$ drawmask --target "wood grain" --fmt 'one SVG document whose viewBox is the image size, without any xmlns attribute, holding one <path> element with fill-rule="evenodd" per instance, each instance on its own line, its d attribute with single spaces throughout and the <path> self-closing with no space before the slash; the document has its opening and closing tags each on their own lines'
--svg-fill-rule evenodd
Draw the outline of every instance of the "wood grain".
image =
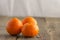
<svg viewBox="0 0 60 40">
<path fill-rule="evenodd" d="M 60 18 L 43 18 L 37 17 L 39 18 L 35 17 L 36 21 L 37 19 L 38 25 L 40 30 L 38 35 L 36 37 L 30 38 L 26 38 L 21 35 L 15 36 L 11 36 L 7 33 L 5 27 L 6 29 L 6 22 L 11 18 L 13 17 L 0 17 L 0 40 L 60 40 Z M 17 17 L 21 20 L 24 18 L 22 17 Z"/>
<path fill-rule="evenodd" d="M 48 31 L 48 35 L 49 34 L 51 38 L 49 39 L 54 40 L 60 40 L 60 18 L 46 18 L 46 21 L 47 25 L 46 26 L 48 27 L 46 27 Z M 50 32 L 49 33 L 49 31 L 50 31 Z"/>
<path fill-rule="evenodd" d="M 16 37 L 11 36 L 6 32 L 5 27 L 0 27 L 0 40 L 16 40 Z"/>
</svg>

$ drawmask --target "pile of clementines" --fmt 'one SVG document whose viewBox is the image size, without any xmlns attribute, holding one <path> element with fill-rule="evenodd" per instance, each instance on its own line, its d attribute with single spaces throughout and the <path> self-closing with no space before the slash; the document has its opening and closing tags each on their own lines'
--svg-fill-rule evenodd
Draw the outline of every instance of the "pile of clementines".
<svg viewBox="0 0 60 40">
<path fill-rule="evenodd" d="M 28 16 L 30 17 L 25 17 L 22 21 L 17 18 L 13 18 L 8 21 L 6 25 L 6 29 L 9 34 L 12 35 L 17 35 L 21 33 L 22 33 L 23 36 L 29 37 L 33 37 L 37 35 L 38 35 L 39 31 L 38 25 L 36 19 L 33 19 L 35 18 Z"/>
</svg>

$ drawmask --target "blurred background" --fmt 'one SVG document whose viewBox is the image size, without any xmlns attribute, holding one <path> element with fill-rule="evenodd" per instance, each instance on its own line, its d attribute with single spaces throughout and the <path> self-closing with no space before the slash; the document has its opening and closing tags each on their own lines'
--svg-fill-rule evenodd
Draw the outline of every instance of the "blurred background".
<svg viewBox="0 0 60 40">
<path fill-rule="evenodd" d="M 60 0 L 0 0 L 0 16 L 22 16 L 23 17 L 28 16 L 41 17 L 60 17 Z"/>
</svg>

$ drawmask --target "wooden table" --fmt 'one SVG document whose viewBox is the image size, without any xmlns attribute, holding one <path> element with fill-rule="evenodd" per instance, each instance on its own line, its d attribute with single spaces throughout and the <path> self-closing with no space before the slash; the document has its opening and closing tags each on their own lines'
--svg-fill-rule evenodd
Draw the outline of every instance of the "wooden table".
<svg viewBox="0 0 60 40">
<path fill-rule="evenodd" d="M 7 33 L 5 28 L 7 27 L 5 26 L 7 21 L 12 17 L 0 17 L 0 40 L 52 40 L 51 37 L 46 29 L 46 22 L 48 21 L 45 21 L 50 19 L 44 18 L 34 18 L 37 20 L 40 31 L 40 32 L 36 37 L 30 38 L 26 38 L 21 35 L 15 36 L 11 36 Z M 24 19 L 22 17 L 18 19 Z M 59 40 L 60 40 L 60 39 L 59 38 Z"/>
</svg>

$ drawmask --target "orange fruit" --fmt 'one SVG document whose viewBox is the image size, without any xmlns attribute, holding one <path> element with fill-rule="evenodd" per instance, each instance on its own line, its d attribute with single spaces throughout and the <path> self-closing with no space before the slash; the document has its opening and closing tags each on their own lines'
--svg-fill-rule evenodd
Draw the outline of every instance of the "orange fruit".
<svg viewBox="0 0 60 40">
<path fill-rule="evenodd" d="M 31 23 L 27 23 L 23 25 L 22 31 L 22 35 L 28 37 L 32 37 L 36 36 L 39 32 L 39 30 L 38 25 L 30 24 Z"/>
<path fill-rule="evenodd" d="M 33 17 L 27 16 L 29 17 L 24 18 L 22 21 L 23 24 L 28 23 L 37 24 L 37 22 Z"/>
<path fill-rule="evenodd" d="M 6 25 L 7 27 L 6 28 L 7 32 L 11 35 L 17 35 L 22 32 L 21 31 L 23 25 L 21 21 L 17 18 L 12 18 L 12 19 L 8 21 Z"/>
</svg>

